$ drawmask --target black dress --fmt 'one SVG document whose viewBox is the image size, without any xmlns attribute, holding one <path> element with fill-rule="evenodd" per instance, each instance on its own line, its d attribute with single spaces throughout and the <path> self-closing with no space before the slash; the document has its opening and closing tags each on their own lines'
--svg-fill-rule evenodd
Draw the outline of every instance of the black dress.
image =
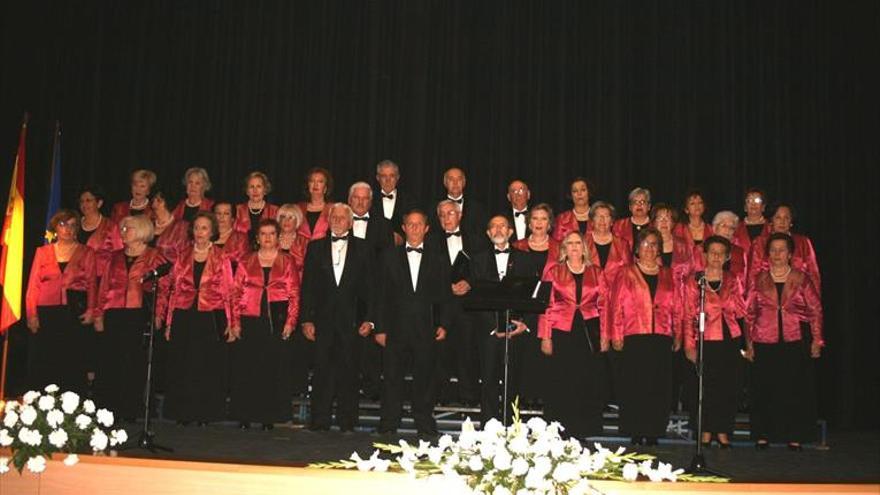
<svg viewBox="0 0 880 495">
<path fill-rule="evenodd" d="M 63 392 L 69 390 L 81 394 L 86 390 L 87 378 L 87 359 L 93 351 L 88 348 L 88 335 L 93 327 L 80 324 L 79 316 L 87 310 L 87 295 L 85 291 L 66 290 L 67 305 L 38 306 L 37 310 L 40 326 L 39 332 L 30 335 L 28 358 L 29 384 L 35 389 L 42 390 L 46 385 L 57 384 Z M 68 262 L 57 262 L 63 275 Z"/>
<path fill-rule="evenodd" d="M 265 424 L 288 421 L 292 415 L 290 362 L 290 340 L 282 340 L 281 336 L 288 312 L 288 301 L 268 302 L 267 292 L 264 288 L 261 300 L 261 311 L 259 317 L 241 316 L 241 339 L 235 343 L 232 358 L 230 401 L 229 415 L 233 419 L 244 422 L 257 422 Z M 268 285 L 271 267 L 263 267 L 264 286 Z"/>
<path fill-rule="evenodd" d="M 578 225 L 578 229 L 581 234 L 581 235 L 585 235 L 587 231 L 588 223 L 589 222 L 585 220 L 583 221 L 579 220 L 577 221 Z"/>
<path fill-rule="evenodd" d="M 752 437 L 756 440 L 768 440 L 772 442 L 807 442 L 815 440 L 817 431 L 816 421 L 817 415 L 816 394 L 814 382 L 814 362 L 810 356 L 811 338 L 809 324 L 801 323 L 801 340 L 790 342 L 783 341 L 782 311 L 777 309 L 778 343 L 754 343 L 754 361 L 750 378 L 754 396 L 751 419 Z M 783 283 L 776 283 L 778 300 L 782 301 Z"/>
<path fill-rule="evenodd" d="M 306 211 L 306 219 L 308 223 L 310 228 L 310 232 L 314 232 L 316 224 L 322 212 L 320 211 Z"/>
<path fill-rule="evenodd" d="M 200 206 L 190 206 L 186 204 L 185 205 L 183 213 L 182 218 L 189 223 L 191 223 L 194 221 L 195 217 L 200 211 Z"/>
<path fill-rule="evenodd" d="M 746 226 L 750 240 L 754 240 L 756 238 L 761 235 L 765 227 L 765 224 L 747 224 Z"/>
<path fill-rule="evenodd" d="M 541 352 L 541 341 L 537 336 L 537 314 L 525 314 L 524 321 L 532 332 L 519 337 L 523 347 L 521 357 L 522 364 L 520 389 L 521 395 L 521 403 L 527 407 L 536 406 L 545 399 L 546 385 L 550 379 L 549 375 L 548 360 Z M 535 251 L 530 248 L 526 253 L 530 272 L 540 277 L 547 261 L 549 250 L 541 251 Z"/>
<path fill-rule="evenodd" d="M 607 262 L 611 247 L 612 243 L 610 242 L 606 244 L 595 244 L 596 250 L 599 256 L 599 264 L 600 268 L 604 268 Z"/>
<path fill-rule="evenodd" d="M 198 311 L 198 294 L 205 263 L 195 261 L 193 265 L 193 279 L 196 292 L 192 306 L 187 309 L 175 309 L 171 326 L 171 339 L 169 343 L 169 358 L 168 389 L 165 401 L 165 414 L 170 418 L 182 421 L 214 421 L 224 419 L 226 394 L 225 357 L 226 346 L 223 334 L 227 325 L 224 310 Z"/>
<path fill-rule="evenodd" d="M 105 311 L 103 336 L 99 339 L 101 350 L 96 370 L 95 389 L 96 402 L 102 407 L 114 412 L 119 417 L 126 419 L 142 418 L 144 411 L 143 395 L 146 376 L 146 357 L 145 334 L 149 334 L 150 320 L 152 313 L 152 293 L 144 292 L 142 308 L 115 308 Z M 129 271 L 137 258 L 126 256 L 126 267 Z"/>
<path fill-rule="evenodd" d="M 600 345 L 599 318 L 584 320 L 580 311 L 576 309 L 572 322 L 571 331 L 553 330 L 553 354 L 550 358 L 551 380 L 544 384 L 548 388 L 545 413 L 550 419 L 559 421 L 566 429 L 564 433 L 572 437 L 581 438 L 602 434 L 602 414 L 604 406 L 606 377 L 605 364 L 600 353 Z M 583 274 L 572 274 L 576 285 L 576 299 L 579 303 L 582 298 Z"/>
<path fill-rule="evenodd" d="M 665 435 L 671 403 L 672 373 L 672 337 L 654 333 L 654 328 L 650 328 L 650 333 L 625 336 L 621 374 L 621 406 L 620 420 L 622 432 L 635 437 L 644 437 L 655 438 Z M 650 290 L 650 297 L 654 299 L 658 283 L 658 275 L 642 274 Z"/>
</svg>

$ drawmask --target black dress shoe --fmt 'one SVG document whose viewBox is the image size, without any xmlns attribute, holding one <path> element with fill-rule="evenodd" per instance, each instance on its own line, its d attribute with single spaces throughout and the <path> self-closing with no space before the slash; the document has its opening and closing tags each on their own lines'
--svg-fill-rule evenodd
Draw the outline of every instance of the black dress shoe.
<svg viewBox="0 0 880 495">
<path fill-rule="evenodd" d="M 788 443 L 788 448 L 790 451 L 794 451 L 799 452 L 803 450 L 803 446 L 801 444 L 793 442 L 789 442 L 791 443 Z"/>
<path fill-rule="evenodd" d="M 769 442 L 765 441 L 760 441 L 756 442 L 755 447 L 758 450 L 767 450 L 769 447 Z"/>
<path fill-rule="evenodd" d="M 724 443 L 719 442 L 719 445 L 721 449 L 730 449 L 732 448 L 732 444 L 730 442 Z"/>
<path fill-rule="evenodd" d="M 309 431 L 318 432 L 325 432 L 330 430 L 329 426 L 316 424 L 313 424 L 308 427 Z"/>
<path fill-rule="evenodd" d="M 247 422 L 239 422 L 239 426 L 238 424 L 239 429 L 243 430 L 247 430 L 250 428 L 250 424 Z"/>
<path fill-rule="evenodd" d="M 265 431 L 270 431 L 274 429 L 274 425 L 270 423 L 263 423 L 262 426 L 262 430 Z"/>
<path fill-rule="evenodd" d="M 658 439 L 655 437 L 644 437 L 643 445 L 648 446 L 657 446 L 658 444 Z"/>
<path fill-rule="evenodd" d="M 632 437 L 631 438 L 631 445 L 635 446 L 637 445 L 641 445 L 643 441 L 643 437 L 638 437 L 634 436 Z"/>
</svg>

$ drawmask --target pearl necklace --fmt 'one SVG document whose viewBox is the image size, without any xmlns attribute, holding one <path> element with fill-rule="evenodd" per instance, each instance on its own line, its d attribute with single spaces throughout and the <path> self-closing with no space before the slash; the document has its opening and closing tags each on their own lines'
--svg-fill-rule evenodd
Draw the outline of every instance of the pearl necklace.
<svg viewBox="0 0 880 495">
<path fill-rule="evenodd" d="M 149 200 L 146 198 L 143 199 L 143 202 L 136 206 L 134 202 L 135 200 L 133 197 L 130 201 L 129 205 L 131 210 L 141 210 L 147 207 Z"/>
<path fill-rule="evenodd" d="M 197 244 L 194 243 L 193 247 L 194 253 L 201 254 L 207 253 L 211 248 L 213 244 L 213 242 L 208 242 L 206 247 L 200 249 Z"/>
<path fill-rule="evenodd" d="M 779 275 L 774 274 L 772 268 L 770 269 L 770 273 L 771 277 L 775 280 L 785 280 L 791 272 L 792 270 L 791 266 L 788 266 L 786 271 L 783 274 Z"/>
<path fill-rule="evenodd" d="M 582 265 L 579 271 L 576 271 L 571 265 L 569 261 L 566 261 L 566 265 L 571 273 L 576 274 L 583 274 L 585 270 L 585 265 Z"/>
<path fill-rule="evenodd" d="M 635 262 L 642 272 L 648 275 L 653 275 L 659 273 L 660 266 L 656 265 L 652 268 L 648 268 L 640 261 Z"/>
<path fill-rule="evenodd" d="M 94 226 L 91 227 L 87 227 L 86 224 L 87 217 L 83 217 L 83 221 L 81 225 L 81 229 L 86 232 L 91 232 L 98 228 L 98 227 L 101 223 L 103 219 L 103 216 L 99 214 L 98 219 Z"/>
<path fill-rule="evenodd" d="M 200 206 L 202 202 L 202 200 L 198 200 L 200 201 L 194 204 L 191 204 L 188 198 L 185 201 L 186 206 L 192 208 L 194 208 Z"/>
<path fill-rule="evenodd" d="M 258 215 L 262 213 L 264 209 L 266 204 L 265 200 L 263 200 L 262 202 L 261 200 L 261 205 L 259 208 L 255 208 L 251 207 L 250 202 L 248 202 L 248 209 L 251 215 Z"/>
<path fill-rule="evenodd" d="M 262 251 L 258 251 L 258 259 L 269 264 L 274 264 L 275 259 L 277 256 L 277 249 L 275 252 L 270 255 L 264 255 Z"/>
<path fill-rule="evenodd" d="M 161 222 L 157 215 L 155 222 L 155 226 L 157 230 L 162 230 L 172 223 L 174 219 L 173 215 L 169 215 L 168 220 L 164 222 Z"/>
</svg>

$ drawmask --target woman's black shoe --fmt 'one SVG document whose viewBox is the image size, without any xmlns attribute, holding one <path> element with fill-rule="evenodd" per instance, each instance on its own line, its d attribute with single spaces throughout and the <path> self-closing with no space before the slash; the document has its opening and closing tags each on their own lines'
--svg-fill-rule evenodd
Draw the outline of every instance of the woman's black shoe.
<svg viewBox="0 0 880 495">
<path fill-rule="evenodd" d="M 269 423 L 263 423 L 262 426 L 262 430 L 265 431 L 270 431 L 274 429 L 274 425 Z"/>
<path fill-rule="evenodd" d="M 635 436 L 631 438 L 631 445 L 641 445 L 643 440 L 643 437 L 635 437 Z"/>
<path fill-rule="evenodd" d="M 239 429 L 243 430 L 247 430 L 250 428 L 250 424 L 247 422 L 240 422 L 238 426 L 239 426 Z"/>
<path fill-rule="evenodd" d="M 723 443 L 719 442 L 719 445 L 721 449 L 731 449 L 732 447 L 731 443 Z"/>
</svg>

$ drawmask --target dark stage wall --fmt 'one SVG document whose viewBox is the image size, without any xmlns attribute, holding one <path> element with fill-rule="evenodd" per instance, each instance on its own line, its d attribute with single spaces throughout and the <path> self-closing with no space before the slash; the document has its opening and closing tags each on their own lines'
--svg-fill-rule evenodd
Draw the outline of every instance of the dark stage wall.
<svg viewBox="0 0 880 495">
<path fill-rule="evenodd" d="M 401 163 L 404 187 L 428 198 L 440 195 L 442 169 L 460 163 L 469 173 L 468 189 L 496 208 L 502 204 L 506 181 L 518 175 L 530 183 L 534 197 L 563 207 L 568 178 L 582 174 L 596 181 L 593 199 L 604 198 L 624 208 L 627 190 L 638 184 L 653 189 L 656 200 L 677 202 L 694 185 L 706 190 L 712 212 L 725 207 L 740 212 L 742 192 L 750 185 L 765 187 L 771 199 L 792 200 L 800 209 L 795 228 L 814 237 L 823 273 L 828 349 L 819 363 L 823 415 L 841 425 L 873 425 L 878 413 L 878 331 L 869 309 L 878 293 L 876 167 L 880 162 L 877 84 L 880 13 L 877 2 L 803 1 L 551 1 L 516 4 L 504 1 L 342 1 L 294 2 L 174 1 L 122 2 L 8 2 L 1 18 L 0 136 L 3 203 L 23 111 L 32 112 L 27 184 L 29 239 L 35 243 L 42 235 L 52 123 L 56 117 L 64 122 L 64 186 L 71 195 L 82 182 L 100 182 L 117 197 L 125 195 L 129 170 L 148 166 L 175 189 L 186 166 L 208 167 L 220 195 L 240 196 L 240 178 L 253 167 L 265 170 L 275 182 L 274 202 L 298 199 L 304 170 L 319 163 L 332 169 L 340 186 L 372 176 L 375 162 L 388 157 Z M 16 330 L 14 344 L 22 344 L 22 329 Z"/>
</svg>

